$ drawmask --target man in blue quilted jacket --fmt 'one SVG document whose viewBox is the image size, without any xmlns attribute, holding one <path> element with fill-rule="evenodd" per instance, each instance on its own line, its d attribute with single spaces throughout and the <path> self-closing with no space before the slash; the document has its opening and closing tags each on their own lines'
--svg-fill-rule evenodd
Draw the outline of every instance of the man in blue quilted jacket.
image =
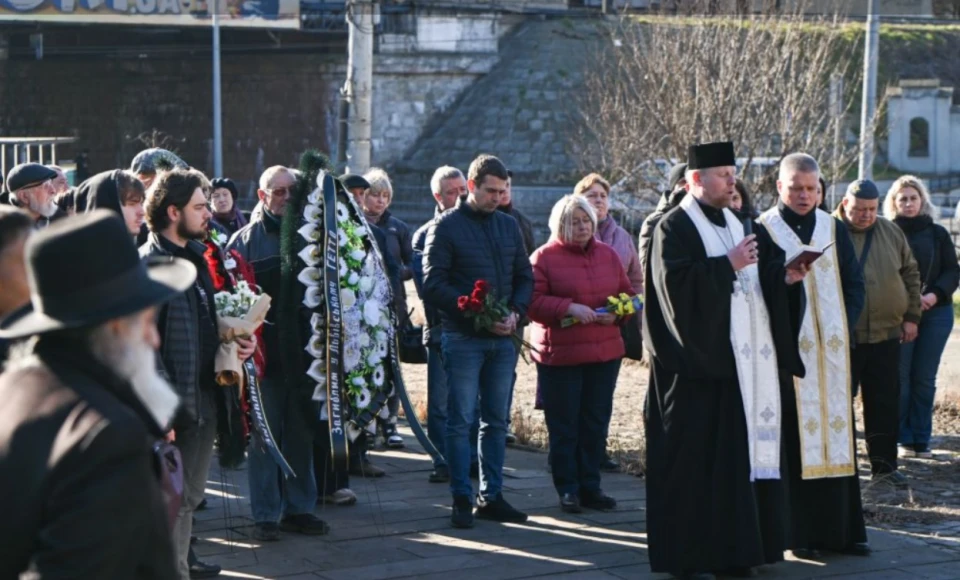
<svg viewBox="0 0 960 580">
<path fill-rule="evenodd" d="M 517 353 L 512 338 L 530 303 L 533 289 L 533 274 L 516 219 L 496 210 L 507 190 L 508 171 L 502 161 L 492 155 L 481 155 L 471 163 L 468 173 L 468 194 L 459 198 L 455 209 L 438 217 L 427 233 L 424 255 L 424 300 L 440 311 L 443 329 L 442 354 L 449 387 L 446 445 L 453 505 L 451 520 L 454 527 L 472 527 L 474 522 L 473 491 L 470 479 L 470 428 L 478 406 L 480 411 L 479 457 L 481 468 L 476 517 L 501 522 L 524 522 L 528 517 L 511 506 L 501 494 L 508 407 Z M 507 317 L 484 328 L 477 328 L 458 306 L 458 298 L 470 295 L 476 282 L 483 280 L 497 299 L 504 299 L 511 311 Z"/>
</svg>

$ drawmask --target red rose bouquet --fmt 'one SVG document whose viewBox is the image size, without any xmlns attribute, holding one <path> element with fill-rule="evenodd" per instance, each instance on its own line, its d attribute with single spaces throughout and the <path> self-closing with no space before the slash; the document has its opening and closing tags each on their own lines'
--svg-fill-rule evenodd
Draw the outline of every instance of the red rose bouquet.
<svg viewBox="0 0 960 580">
<path fill-rule="evenodd" d="M 476 331 L 484 330 L 491 331 L 495 324 L 503 322 L 514 312 L 508 305 L 506 298 L 497 298 L 496 293 L 491 290 L 489 283 L 483 280 L 477 280 L 470 295 L 465 295 L 458 298 L 458 308 L 467 319 L 472 319 Z M 518 334 L 514 333 L 511 337 L 525 361 L 528 362 L 524 353 L 524 349 L 536 352 L 534 348 Z"/>
</svg>

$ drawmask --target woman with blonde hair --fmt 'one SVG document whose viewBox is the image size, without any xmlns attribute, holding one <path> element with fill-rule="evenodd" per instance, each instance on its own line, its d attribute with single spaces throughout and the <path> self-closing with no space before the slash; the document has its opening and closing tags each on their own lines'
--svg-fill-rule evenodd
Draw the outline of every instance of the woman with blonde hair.
<svg viewBox="0 0 960 580">
<path fill-rule="evenodd" d="M 944 349 L 954 324 L 952 297 L 960 282 L 960 268 L 952 239 L 947 230 L 933 221 L 934 211 L 927 188 L 919 178 L 906 174 L 894 182 L 885 198 L 883 206 L 884 215 L 898 225 L 905 234 L 918 265 L 921 277 L 921 298 L 923 312 L 916 341 L 901 344 L 900 377 L 900 399 L 899 456 L 931 458 L 930 443 L 937 372 Z"/>
<path fill-rule="evenodd" d="M 595 210 L 597 223 L 594 234 L 598 240 L 612 247 L 619 256 L 621 263 L 632 286 L 638 293 L 643 291 L 643 272 L 637 248 L 634 244 L 634 238 L 609 215 L 609 205 L 610 183 L 597 173 L 591 173 L 584 177 L 575 185 L 573 193 L 587 199 Z M 621 327 L 621 335 L 624 341 L 626 357 L 638 360 L 642 358 L 642 343 L 640 327 L 640 317 Z M 613 459 L 606 456 L 603 463 L 603 470 L 612 472 L 619 471 L 619 464 Z"/>
<path fill-rule="evenodd" d="M 575 514 L 583 507 L 602 510 L 615 508 L 617 502 L 600 489 L 600 470 L 606 455 L 606 434 L 612 410 L 614 389 L 624 353 L 624 344 L 617 326 L 622 321 L 613 314 L 599 314 L 595 310 L 606 305 L 607 298 L 622 293 L 633 295 L 634 291 L 615 250 L 596 239 L 597 215 L 583 196 L 569 195 L 556 202 L 550 218 L 551 239 L 530 256 L 534 274 L 533 299 L 527 315 L 532 319 L 531 335 L 549 438 L 551 471 L 562 509 Z M 562 321 L 571 316 L 577 323 L 566 327 Z"/>
</svg>

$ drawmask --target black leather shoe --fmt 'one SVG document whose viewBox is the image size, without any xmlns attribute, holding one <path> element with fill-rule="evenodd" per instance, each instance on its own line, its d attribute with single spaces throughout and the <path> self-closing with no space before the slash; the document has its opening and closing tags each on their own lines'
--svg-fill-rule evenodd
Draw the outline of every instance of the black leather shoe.
<svg viewBox="0 0 960 580">
<path fill-rule="evenodd" d="M 795 549 L 791 551 L 792 555 L 796 558 L 806 560 L 812 560 L 820 557 L 821 553 L 815 549 L 808 548 L 804 549 Z"/>
<path fill-rule="evenodd" d="M 449 470 L 447 466 L 439 466 L 434 469 L 429 476 L 428 481 L 431 483 L 445 483 L 449 482 L 450 478 Z"/>
<path fill-rule="evenodd" d="M 305 513 L 291 516 L 287 516 L 282 519 L 280 523 L 280 529 L 286 532 L 291 532 L 306 535 L 324 535 L 328 533 L 330 529 L 327 523 L 310 513 Z"/>
<path fill-rule="evenodd" d="M 208 508 L 208 501 L 205 497 L 197 506 L 194 511 L 202 511 Z"/>
<path fill-rule="evenodd" d="M 221 574 L 222 569 L 219 565 L 206 564 L 198 561 L 190 565 L 189 570 L 190 579 L 214 578 Z"/>
<path fill-rule="evenodd" d="M 474 516 L 473 512 L 474 508 L 471 500 L 469 496 L 454 496 L 451 518 L 451 525 L 456 528 L 466 529 L 474 527 Z"/>
<path fill-rule="evenodd" d="M 567 513 L 581 513 L 582 511 L 579 497 L 576 494 L 566 493 L 560 497 L 560 506 L 562 510 Z"/>
<path fill-rule="evenodd" d="M 580 503 L 582 507 L 598 510 L 611 510 L 616 508 L 617 503 L 615 499 L 600 491 L 589 493 L 581 491 L 580 498 Z"/>
<path fill-rule="evenodd" d="M 864 557 L 872 555 L 872 550 L 867 543 L 857 543 L 849 546 L 843 549 L 840 553 L 848 555 L 860 556 Z"/>
<path fill-rule="evenodd" d="M 619 463 L 615 460 L 609 457 L 606 457 L 601 464 L 600 471 L 606 472 L 610 472 L 615 473 L 620 471 L 621 467 Z"/>
</svg>

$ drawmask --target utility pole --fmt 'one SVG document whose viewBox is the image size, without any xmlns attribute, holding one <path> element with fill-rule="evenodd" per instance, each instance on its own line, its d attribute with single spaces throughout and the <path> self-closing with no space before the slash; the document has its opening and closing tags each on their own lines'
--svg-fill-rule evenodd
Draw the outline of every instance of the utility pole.
<svg viewBox="0 0 960 580">
<path fill-rule="evenodd" d="M 874 128 L 872 124 L 875 116 L 879 34 L 878 0 L 868 0 L 869 6 L 866 27 L 864 66 L 863 97 L 861 116 L 860 137 L 859 179 L 873 179 L 874 143 Z"/>
<path fill-rule="evenodd" d="M 830 100 L 831 112 L 834 118 L 834 138 L 832 159 L 833 165 L 830 192 L 822 192 L 828 201 L 830 207 L 835 207 L 837 183 L 840 178 L 840 155 L 845 108 L 843 100 L 844 84 L 843 75 L 834 72 L 830 80 Z"/>
<path fill-rule="evenodd" d="M 371 164 L 373 56 L 375 3 L 371 0 L 349 0 L 347 16 L 349 29 L 349 48 L 346 90 L 349 107 L 347 163 L 346 171 L 352 173 L 362 173 L 368 170 Z"/>
<path fill-rule="evenodd" d="M 220 7 L 220 2 L 214 0 L 212 17 L 213 39 L 213 151 L 214 176 L 223 178 L 223 160 L 222 156 L 223 150 L 221 95 L 220 37 L 219 13 Z"/>
</svg>

